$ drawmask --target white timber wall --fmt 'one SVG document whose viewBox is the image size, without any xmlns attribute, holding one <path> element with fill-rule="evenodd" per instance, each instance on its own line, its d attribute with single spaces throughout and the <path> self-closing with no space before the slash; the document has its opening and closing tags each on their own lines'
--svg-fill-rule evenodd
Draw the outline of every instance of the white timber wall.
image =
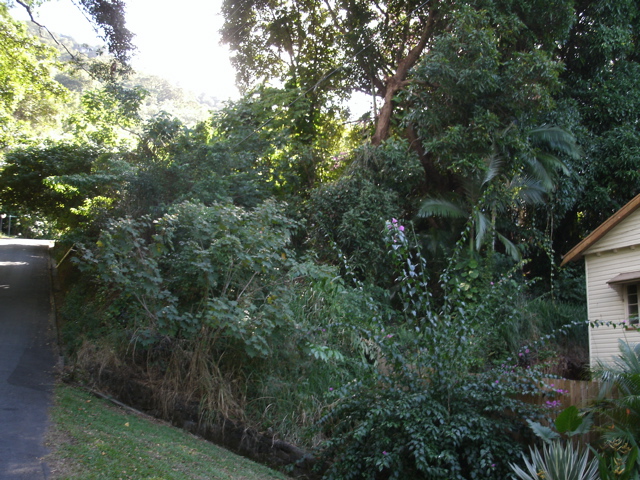
<svg viewBox="0 0 640 480">
<path fill-rule="evenodd" d="M 631 343 L 640 343 L 640 333 L 634 330 L 627 330 L 621 323 L 626 322 L 626 309 L 623 285 L 610 285 L 606 283 L 621 273 L 640 271 L 640 210 L 638 210 L 613 228 L 601 239 L 585 252 L 585 262 L 587 290 L 588 313 L 590 322 L 609 322 L 617 326 L 597 326 L 589 329 L 590 363 L 592 367 L 597 366 L 598 362 L 609 363 L 619 354 L 618 341 L 622 339 Z"/>
<path fill-rule="evenodd" d="M 602 252 L 636 245 L 640 245 L 640 208 L 631 214 L 617 225 L 610 230 L 606 235 L 585 251 L 585 255 L 593 253 Z"/>
</svg>

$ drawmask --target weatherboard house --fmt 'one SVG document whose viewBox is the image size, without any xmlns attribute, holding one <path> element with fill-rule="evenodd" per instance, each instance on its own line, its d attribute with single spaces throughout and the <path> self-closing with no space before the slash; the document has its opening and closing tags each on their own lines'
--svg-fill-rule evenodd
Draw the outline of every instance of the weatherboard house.
<svg viewBox="0 0 640 480">
<path fill-rule="evenodd" d="M 640 195 L 638 195 L 603 223 L 564 256 L 562 265 L 581 258 L 585 258 L 586 285 L 588 317 L 593 326 L 589 330 L 590 364 L 594 368 L 599 362 L 610 363 L 619 353 L 618 345 L 620 338 L 632 343 L 640 343 L 639 303 L 640 295 Z"/>
</svg>

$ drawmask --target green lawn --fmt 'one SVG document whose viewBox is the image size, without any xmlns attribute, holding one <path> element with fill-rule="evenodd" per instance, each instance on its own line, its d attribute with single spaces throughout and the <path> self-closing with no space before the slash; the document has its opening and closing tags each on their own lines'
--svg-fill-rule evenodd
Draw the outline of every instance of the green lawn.
<svg viewBox="0 0 640 480">
<path fill-rule="evenodd" d="M 287 477 L 165 423 L 120 409 L 79 389 L 60 384 L 56 389 L 54 407 L 52 411 L 52 426 L 48 435 L 48 446 L 52 452 L 47 458 L 54 479 L 177 479 L 240 479 L 244 480 L 267 479 L 286 479 Z"/>
</svg>

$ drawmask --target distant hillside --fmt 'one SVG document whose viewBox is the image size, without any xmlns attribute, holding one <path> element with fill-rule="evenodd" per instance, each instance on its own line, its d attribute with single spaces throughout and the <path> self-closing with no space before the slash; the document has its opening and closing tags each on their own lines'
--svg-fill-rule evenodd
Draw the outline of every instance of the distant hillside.
<svg viewBox="0 0 640 480">
<path fill-rule="evenodd" d="M 202 93 L 198 94 L 184 89 L 163 78 L 141 72 L 134 72 L 128 79 L 123 82 L 125 86 L 131 88 L 136 86 L 144 88 L 149 94 L 142 106 L 140 113 L 143 119 L 150 119 L 164 112 L 176 117 L 189 126 L 207 118 L 211 110 L 215 110 L 221 107 L 222 102 L 218 99 Z M 60 60 L 66 63 L 69 68 L 56 74 L 56 79 L 69 90 L 74 93 L 78 101 L 84 91 L 97 87 L 100 84 L 87 73 L 86 66 L 93 62 L 106 58 L 99 47 L 79 43 L 72 37 L 67 35 L 55 33 L 57 44 L 48 33 L 36 25 L 29 22 L 29 28 L 31 32 L 45 43 L 54 47 L 60 51 Z"/>
</svg>

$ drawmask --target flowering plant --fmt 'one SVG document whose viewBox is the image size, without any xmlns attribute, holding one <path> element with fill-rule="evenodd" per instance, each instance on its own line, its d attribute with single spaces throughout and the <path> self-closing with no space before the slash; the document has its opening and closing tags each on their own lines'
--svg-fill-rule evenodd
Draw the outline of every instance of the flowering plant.
<svg viewBox="0 0 640 480">
<path fill-rule="evenodd" d="M 372 375 L 355 380 L 337 390 L 340 399 L 319 424 L 330 439 L 324 446 L 323 454 L 331 463 L 325 479 L 378 478 L 381 473 L 386 478 L 425 478 L 455 480 L 478 478 L 497 480 L 507 478 L 510 471 L 506 459 L 517 457 L 522 447 L 507 433 L 520 431 L 520 418 L 533 418 L 537 409 L 516 399 L 514 393 L 535 390 L 534 382 L 527 382 L 528 371 L 505 371 L 492 369 L 476 345 L 483 343 L 475 311 L 483 308 L 481 296 L 476 303 L 464 303 L 461 291 L 445 276 L 438 285 L 430 280 L 431 273 L 411 229 L 393 217 L 386 225 L 384 233 L 396 275 L 395 311 L 387 317 L 377 316 L 379 334 L 374 336 L 383 368 L 372 368 Z M 493 287 L 498 291 L 510 282 L 497 281 Z"/>
</svg>

